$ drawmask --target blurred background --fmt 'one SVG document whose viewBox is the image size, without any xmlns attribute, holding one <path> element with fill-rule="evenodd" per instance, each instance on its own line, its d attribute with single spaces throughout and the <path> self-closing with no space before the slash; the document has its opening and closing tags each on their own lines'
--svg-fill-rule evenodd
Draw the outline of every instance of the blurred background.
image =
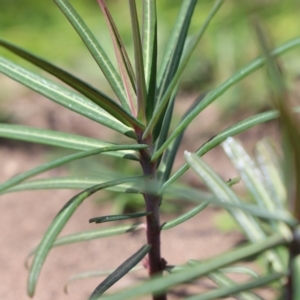
<svg viewBox="0 0 300 300">
<path fill-rule="evenodd" d="M 274 46 L 279 45 L 298 35 L 299 35 L 299 1 L 293 0 L 253 0 L 246 10 L 239 0 L 228 0 L 212 22 L 195 53 L 182 79 L 181 90 L 188 93 L 196 91 L 203 91 L 213 87 L 227 78 L 237 70 L 259 54 L 259 49 L 253 29 L 249 20 L 249 11 L 258 15 L 263 22 Z M 105 90 L 110 91 L 106 83 L 83 44 L 57 7 L 50 1 L 44 2 L 31 0 L 27 0 L 21 4 L 16 0 L 7 1 L 1 0 L 0 36 L 75 73 L 79 76 Z M 262 72 L 258 71 L 253 75 L 228 92 L 219 101 L 222 108 L 229 109 L 239 104 L 245 108 L 256 109 L 265 99 L 267 93 Z M 113 51 L 110 37 L 100 10 L 96 1 L 85 1 L 73 0 L 72 3 L 92 30 L 106 51 L 112 55 Z M 160 58 L 166 42 L 182 1 L 178 0 L 157 1 L 158 18 L 159 56 Z M 129 52 L 132 53 L 132 39 L 131 35 L 129 13 L 126 1 L 122 0 L 107 1 Z M 299 51 L 295 50 L 283 56 L 282 62 L 288 83 L 292 84 L 299 73 Z M 200 26 L 211 8 L 212 0 L 203 0 L 198 3 L 194 17 L 191 24 L 190 33 L 195 33 Z M 1 102 L 13 92 L 7 90 L 4 85 L 1 89 Z M 11 57 L 9 53 L 4 54 Z"/>
</svg>

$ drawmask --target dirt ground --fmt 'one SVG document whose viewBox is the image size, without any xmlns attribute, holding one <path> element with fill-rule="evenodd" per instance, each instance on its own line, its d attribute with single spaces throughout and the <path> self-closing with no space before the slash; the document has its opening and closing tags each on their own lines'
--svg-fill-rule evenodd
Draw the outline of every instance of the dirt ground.
<svg viewBox="0 0 300 300">
<path fill-rule="evenodd" d="M 29 299 L 26 294 L 26 282 L 28 272 L 24 265 L 25 259 L 30 250 L 36 246 L 53 218 L 66 201 L 74 195 L 76 191 L 62 190 L 64 191 L 46 191 L 24 192 L 2 195 L 0 199 L 0 299 L 11 300 L 23 300 Z M 68 294 L 63 293 L 63 287 L 69 277 L 77 273 L 86 271 L 111 269 L 115 268 L 145 243 L 145 235 L 143 230 L 130 234 L 66 246 L 56 248 L 52 250 L 43 267 L 34 299 L 43 300 L 85 300 L 102 279 L 96 278 L 80 280 L 70 284 Z M 168 230 L 162 233 L 162 253 L 167 262 L 173 265 L 185 263 L 189 259 L 196 259 L 203 260 L 222 252 L 241 241 L 242 235 L 237 231 L 226 233 L 220 232 L 214 225 L 214 217 L 219 211 L 213 208 L 208 208 L 197 216 L 185 223 L 173 229 Z M 95 123 L 87 121 L 83 122 L 81 117 L 37 96 L 30 94 L 2 108 L 11 118 L 12 122 L 45 128 L 56 129 L 60 128 L 64 131 L 111 140 L 112 132 L 106 131 L 99 131 Z M 0 162 L 1 166 L 0 179 L 4 181 L 14 175 L 37 165 L 45 159 L 43 148 L 0 140 Z M 180 149 L 180 154 L 175 167 L 180 166 L 183 161 L 182 154 L 185 149 L 192 151 L 213 135 L 215 130 L 220 129 L 220 114 L 217 108 L 212 106 L 202 114 L 202 118 L 195 121 L 191 131 L 184 138 L 184 149 Z M 108 204 L 100 205 L 96 203 L 93 197 L 82 205 L 68 223 L 61 235 L 95 228 L 99 225 L 92 225 L 87 222 L 90 217 L 104 215 L 111 212 Z M 205 158 L 220 174 L 225 180 L 237 175 L 223 154 L 220 147 Z M 214 285 L 210 282 L 205 280 L 193 285 L 189 284 L 174 291 L 169 299 L 181 299 L 198 289 L 209 288 Z M 123 288 L 134 282 L 136 283 L 146 276 L 146 271 L 142 270 L 136 273 L 130 274 L 119 282 L 116 288 Z M 249 142 L 253 134 L 255 138 L 266 134 L 257 128 L 241 137 L 250 148 L 253 143 Z M 197 178 L 190 171 L 185 178 L 195 186 L 199 183 Z M 175 217 L 166 213 L 162 218 L 162 222 Z M 192 98 L 187 98 L 179 105 L 186 106 Z M 63 171 L 50 171 L 50 175 L 54 176 Z M 201 124 L 201 133 L 196 133 Z M 270 128 L 271 134 L 275 129 Z"/>
</svg>

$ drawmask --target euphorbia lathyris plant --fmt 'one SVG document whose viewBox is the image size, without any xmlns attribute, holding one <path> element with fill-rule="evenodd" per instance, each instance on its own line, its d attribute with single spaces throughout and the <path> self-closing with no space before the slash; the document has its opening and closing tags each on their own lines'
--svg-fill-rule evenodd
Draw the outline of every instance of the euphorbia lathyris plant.
<svg viewBox="0 0 300 300">
<path fill-rule="evenodd" d="M 0 136 L 76 150 L 74 154 L 55 160 L 16 176 L 0 185 L 0 192 L 38 188 L 80 188 L 85 190 L 71 198 L 57 215 L 49 227 L 39 245 L 34 252 L 34 259 L 30 269 L 28 283 L 28 295 L 33 296 L 41 268 L 51 248 L 58 245 L 120 234 L 146 227 L 147 244 L 143 246 L 102 282 L 91 295 L 90 299 L 98 299 L 110 287 L 138 264 L 148 255 L 147 267 L 150 276 L 155 278 L 148 284 L 131 290 L 132 293 L 108 296 L 109 299 L 125 299 L 152 292 L 154 300 L 163 300 L 167 298 L 167 288 L 202 276 L 214 269 L 208 266 L 201 271 L 198 266 L 185 269 L 162 277 L 163 271 L 171 271 L 161 253 L 160 233 L 181 223 L 197 214 L 207 206 L 209 202 L 201 202 L 191 211 L 164 224 L 160 223 L 160 205 L 166 194 L 178 195 L 190 199 L 199 199 L 199 194 L 193 189 L 173 187 L 173 183 L 189 169 L 188 163 L 172 174 L 173 163 L 184 132 L 196 116 L 229 88 L 264 65 L 266 59 L 262 57 L 257 58 L 207 94 L 196 99 L 172 132 L 170 130 L 172 115 L 181 76 L 189 60 L 213 18 L 225 1 L 217 0 L 200 29 L 188 38 L 189 28 L 197 1 L 184 0 L 166 47 L 163 52 L 162 60 L 158 64 L 156 1 L 152 0 L 143 0 L 143 11 L 141 19 L 134 0 L 129 0 L 130 15 L 134 48 L 134 62 L 130 59 L 114 21 L 104 0 L 98 2 L 109 29 L 114 47 L 118 68 L 116 69 L 98 41 L 68 0 L 53 0 L 75 29 L 107 80 L 115 94 L 114 100 L 101 91 L 60 68 L 4 40 L 0 40 L 0 45 L 64 82 L 65 86 L 0 56 L 0 72 L 59 104 L 96 122 L 98 126 L 106 126 L 130 139 L 133 143 L 119 144 L 60 132 L 7 124 L 0 124 Z M 91 195 L 103 189 L 107 189 L 121 193 L 132 193 L 141 194 L 145 202 L 145 210 L 137 213 L 106 216 L 90 219 L 97 223 L 145 217 L 145 224 L 121 226 L 57 238 L 60 232 L 80 204 Z M 83 178 L 80 182 L 71 179 L 67 182 L 59 178 L 43 180 L 26 180 L 36 175 L 70 162 L 100 153 L 113 156 L 116 160 L 129 159 L 140 163 L 141 171 L 137 176 L 116 178 L 108 181 L 98 176 L 94 181 Z M 199 148 L 196 154 L 202 156 L 230 136 L 237 134 L 253 126 L 278 117 L 278 111 L 270 111 L 246 119 L 220 132 Z M 248 237 L 256 242 L 263 236 L 254 221 L 245 215 L 233 213 L 235 208 L 242 208 L 252 215 L 260 213 L 237 202 L 223 204 L 219 200 L 218 204 L 226 207 L 239 220 L 246 219 L 247 230 L 258 230 L 260 235 L 255 237 L 249 233 Z M 300 45 L 299 37 L 277 48 L 271 52 L 272 57 L 276 57 Z M 251 255 L 287 241 L 281 237 L 272 237 L 265 243 L 252 250 Z M 271 219 L 276 218 L 276 213 L 266 212 L 263 217 Z M 281 271 L 280 265 L 274 263 L 274 269 Z M 277 257 L 270 250 L 268 257 Z M 188 155 L 189 164 L 193 164 L 193 159 Z M 227 189 L 224 198 L 229 196 Z"/>
</svg>

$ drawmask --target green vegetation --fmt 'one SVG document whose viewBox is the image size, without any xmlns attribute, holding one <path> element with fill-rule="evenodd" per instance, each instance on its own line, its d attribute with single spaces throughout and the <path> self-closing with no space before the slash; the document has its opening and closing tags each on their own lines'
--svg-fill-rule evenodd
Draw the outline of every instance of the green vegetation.
<svg viewBox="0 0 300 300">
<path fill-rule="evenodd" d="M 0 72 L 60 105 L 95 122 L 95 126 L 110 128 L 119 136 L 117 143 L 63 132 L 10 124 L 0 124 L 0 137 L 42 144 L 73 150 L 73 153 L 56 159 L 9 179 L 0 185 L 1 193 L 24 190 L 65 188 L 82 190 L 64 204 L 46 231 L 40 243 L 32 253 L 34 257 L 29 271 L 28 282 L 28 295 L 33 297 L 42 267 L 52 247 L 60 245 L 121 234 L 137 230 L 145 229 L 147 241 L 115 270 L 100 274 L 109 274 L 95 289 L 89 299 L 133 299 L 151 293 L 153 300 L 165 300 L 173 287 L 206 276 L 218 284 L 216 289 L 191 296 L 185 299 L 214 299 L 231 295 L 238 299 L 261 299 L 253 289 L 276 282 L 277 294 L 292 299 L 299 299 L 297 284 L 294 280 L 299 276 L 299 255 L 298 226 L 300 218 L 300 141 L 300 131 L 295 114 L 299 109 L 288 104 L 289 94 L 277 59 L 300 46 L 300 36 L 293 36 L 273 49 L 258 15 L 272 19 L 273 13 L 281 9 L 283 4 L 275 0 L 272 6 L 256 3 L 234 6 L 234 1 L 217 0 L 213 4 L 209 1 L 203 1 L 202 8 L 196 0 L 177 1 L 180 7 L 167 41 L 163 47 L 159 41 L 159 33 L 164 30 L 157 21 L 157 12 L 164 11 L 154 0 L 143 0 L 141 8 L 132 0 L 126 3 L 132 46 L 128 48 L 119 30 L 120 24 L 114 22 L 114 10 L 107 6 L 104 0 L 97 0 L 102 12 L 102 24 L 106 23 L 113 48 L 108 47 L 108 36 L 96 34 L 94 19 L 89 19 L 88 9 L 96 11 L 95 3 L 90 6 L 72 4 L 67 0 L 53 0 L 56 5 L 75 30 L 72 34 L 53 33 L 53 40 L 47 33 L 49 51 L 59 35 L 63 41 L 61 58 L 72 50 L 72 36 L 78 36 L 84 44 L 85 54 L 95 63 L 92 73 L 101 71 L 112 90 L 100 89 L 94 83 L 81 80 L 77 75 L 77 71 L 69 72 L 55 65 L 60 59 L 53 58 L 51 63 L 4 39 L 0 39 L 0 46 L 35 66 L 30 67 L 19 60 L 11 60 L 11 54 L 0 56 Z M 199 214 L 204 214 L 205 208 L 212 204 L 224 208 L 240 228 L 249 243 L 200 263 L 194 258 L 179 266 L 168 265 L 161 254 L 161 231 L 171 229 Z M 266 88 L 272 100 L 272 109 L 244 119 L 224 129 L 198 148 L 195 154 L 185 151 L 186 163 L 177 170 L 173 170 L 175 157 L 179 150 L 185 130 L 193 125 L 194 119 L 210 105 L 237 86 L 245 91 L 236 98 L 239 103 L 244 103 L 246 95 L 252 100 L 257 97 L 239 84 L 244 80 L 253 80 L 252 73 L 264 68 Z M 181 79 L 185 72 L 187 77 L 191 76 L 187 68 L 199 45 L 206 45 L 211 51 L 209 39 L 204 38 L 211 25 L 215 41 L 214 48 L 218 54 L 211 54 L 213 60 L 227 78 L 223 81 L 222 75 L 212 83 L 209 92 L 199 95 L 172 129 L 173 114 Z M 101 216 L 88 220 L 98 223 L 100 229 L 59 237 L 60 232 L 82 203 L 92 195 L 106 190 L 120 194 L 133 194 L 144 201 L 143 208 L 138 212 Z M 257 125 L 278 118 L 282 127 L 283 145 L 283 168 L 269 142 L 262 142 L 257 149 L 258 165 L 247 153 L 239 142 L 232 137 Z M 114 168 L 127 159 L 130 170 L 110 171 L 90 177 L 82 175 L 63 178 L 31 179 L 37 175 L 83 158 L 98 156 L 100 166 L 106 154 L 117 163 L 105 166 Z M 237 170 L 254 201 L 250 203 L 242 200 L 234 191 L 235 179 L 225 182 L 200 157 L 220 144 Z M 243 47 L 232 44 L 239 53 L 231 62 L 225 49 L 228 45 L 224 38 L 237 36 L 248 37 L 242 32 L 233 31 L 251 28 L 257 42 L 256 52 L 262 54 L 239 68 L 235 67 L 240 55 L 252 50 L 253 44 L 244 42 Z M 150 278 L 142 283 L 111 294 L 106 291 L 129 272 L 137 269 L 146 255 L 147 259 L 146 267 Z M 168 197 L 188 201 L 194 205 L 192 209 L 161 225 L 161 205 Z M 208 188 L 209 192 L 182 185 L 177 182 L 190 167 Z M 265 263 L 264 269 L 259 275 L 244 267 L 237 268 L 234 264 L 260 255 Z M 244 284 L 238 284 L 227 276 L 228 272 L 238 271 L 251 276 Z M 128 225 L 101 228 L 102 222 L 114 222 L 127 219 Z M 45 22 L 52 9 L 43 17 L 38 18 L 33 22 Z M 293 15 L 293 9 L 288 6 L 285 13 Z M 136 225 L 135 218 L 142 218 L 144 222 Z M 225 70 L 222 60 L 230 62 Z M 280 37 L 275 37 L 274 41 L 277 46 Z M 226 30 L 226 26 L 232 26 L 229 34 Z M 248 27 L 244 23 L 252 18 Z M 199 57 L 206 56 L 198 50 Z M 82 52 L 74 43 L 76 51 Z"/>
</svg>

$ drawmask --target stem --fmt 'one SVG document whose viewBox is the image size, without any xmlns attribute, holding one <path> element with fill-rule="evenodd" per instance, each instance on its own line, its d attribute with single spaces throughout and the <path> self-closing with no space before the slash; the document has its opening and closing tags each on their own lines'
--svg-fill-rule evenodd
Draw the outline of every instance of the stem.
<svg viewBox="0 0 300 300">
<path fill-rule="evenodd" d="M 149 263 L 149 273 L 150 277 L 154 275 L 162 275 L 164 269 L 166 264 L 165 260 L 161 257 L 160 234 L 161 230 L 160 225 L 160 220 L 159 209 L 161 200 L 160 196 L 146 192 L 143 194 L 144 198 L 147 212 L 153 212 L 146 217 L 147 227 L 147 241 L 152 247 L 148 255 Z M 152 181 L 156 179 L 156 162 L 150 162 L 151 156 L 150 150 L 142 149 L 140 152 L 140 163 L 142 167 L 144 175 L 149 176 L 148 181 Z M 153 295 L 152 298 L 154 300 L 166 300 L 167 298 L 166 293 L 159 295 Z M 145 144 L 145 141 L 149 145 L 151 140 L 151 136 L 147 141 L 139 139 L 139 143 Z"/>
</svg>

